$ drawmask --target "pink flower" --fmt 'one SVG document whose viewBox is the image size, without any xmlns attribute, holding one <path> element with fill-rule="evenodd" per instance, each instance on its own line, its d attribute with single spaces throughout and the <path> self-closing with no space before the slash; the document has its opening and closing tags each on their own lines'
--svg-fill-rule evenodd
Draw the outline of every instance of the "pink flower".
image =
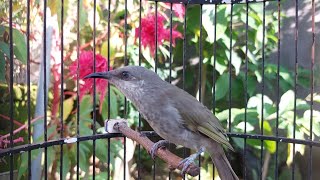
<svg viewBox="0 0 320 180">
<path fill-rule="evenodd" d="M 79 70 L 80 96 L 80 100 L 88 91 L 91 95 L 93 92 L 93 79 L 82 79 L 87 75 L 93 73 L 93 66 L 94 56 L 93 51 L 82 51 L 79 56 Z M 102 103 L 106 93 L 108 83 L 106 80 L 102 79 L 96 79 L 96 91 L 101 94 L 100 95 L 100 103 Z M 96 54 L 96 72 L 100 72 L 107 71 L 107 61 L 104 57 L 99 54 Z M 70 66 L 70 74 L 75 81 L 77 80 L 77 65 L 78 61 L 74 61 Z"/>
<path fill-rule="evenodd" d="M 183 4 L 180 4 L 174 3 L 172 7 L 173 10 L 175 14 L 179 19 L 183 19 L 185 14 L 185 8 Z M 164 3 L 166 4 L 168 9 L 170 9 L 170 3 Z"/>
<path fill-rule="evenodd" d="M 149 47 L 150 49 L 151 54 L 154 55 L 156 46 L 155 45 L 155 36 L 156 30 L 155 32 L 156 19 L 154 14 L 148 14 L 146 17 L 141 19 L 141 27 L 142 25 L 141 32 L 141 42 L 143 47 Z M 159 46 L 163 44 L 163 41 L 170 41 L 170 29 L 166 29 L 164 26 L 164 22 L 165 18 L 162 15 L 158 14 L 157 19 L 158 24 L 157 25 L 157 42 Z M 173 47 L 175 44 L 175 39 L 178 38 L 182 38 L 182 37 L 181 33 L 175 30 L 176 26 L 172 28 L 172 39 Z M 135 29 L 135 38 L 139 38 L 139 27 Z"/>
</svg>

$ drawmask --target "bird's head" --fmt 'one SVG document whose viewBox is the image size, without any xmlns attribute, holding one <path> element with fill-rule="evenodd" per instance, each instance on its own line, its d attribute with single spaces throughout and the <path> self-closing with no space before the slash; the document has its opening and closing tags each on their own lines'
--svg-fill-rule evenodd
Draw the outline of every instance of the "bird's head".
<svg viewBox="0 0 320 180">
<path fill-rule="evenodd" d="M 143 67 L 137 66 L 127 66 L 113 70 L 105 72 L 97 72 L 86 76 L 85 79 L 88 78 L 100 78 L 107 79 L 110 83 L 114 85 L 127 96 L 129 96 L 133 93 L 140 93 L 144 90 L 148 90 L 156 88 L 160 85 L 163 81 L 156 73 Z"/>
</svg>

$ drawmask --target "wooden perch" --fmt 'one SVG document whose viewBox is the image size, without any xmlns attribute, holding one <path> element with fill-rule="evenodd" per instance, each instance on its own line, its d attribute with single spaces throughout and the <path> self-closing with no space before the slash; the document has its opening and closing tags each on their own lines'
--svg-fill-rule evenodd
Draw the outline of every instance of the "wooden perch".
<svg viewBox="0 0 320 180">
<path fill-rule="evenodd" d="M 144 136 L 128 127 L 127 122 L 126 120 L 122 119 L 116 119 L 118 120 L 113 120 L 105 121 L 105 128 L 108 133 L 121 133 L 125 135 L 127 137 L 139 143 L 140 144 L 149 152 L 154 144 L 150 139 L 145 136 Z M 165 148 L 160 148 L 156 151 L 156 155 L 163 160 L 169 164 L 170 169 L 177 169 L 182 170 L 182 165 L 178 166 L 179 164 L 183 159 L 170 152 L 170 151 Z M 186 173 L 194 177 L 195 176 L 199 175 L 200 171 L 199 167 L 192 163 L 188 169 L 187 169 Z"/>
</svg>

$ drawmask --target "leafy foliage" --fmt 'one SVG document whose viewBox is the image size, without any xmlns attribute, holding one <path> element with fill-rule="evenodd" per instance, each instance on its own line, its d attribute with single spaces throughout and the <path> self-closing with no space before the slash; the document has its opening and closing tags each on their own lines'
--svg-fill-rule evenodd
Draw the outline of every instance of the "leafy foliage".
<svg viewBox="0 0 320 180">
<path fill-rule="evenodd" d="M 283 66 L 279 66 L 270 61 L 271 54 L 277 49 L 278 41 L 277 23 L 278 13 L 271 8 L 266 10 L 264 17 L 262 4 L 257 3 L 237 5 L 221 5 L 217 6 L 203 5 L 202 12 L 199 5 L 188 5 L 186 12 L 186 47 L 181 36 L 184 31 L 181 17 L 173 16 L 173 24 L 170 24 L 168 4 L 159 3 L 158 11 L 164 17 L 161 21 L 161 30 L 168 35 L 170 26 L 179 34 L 174 47 L 170 51 L 170 38 L 164 36 L 158 44 L 157 53 L 153 52 L 154 48 L 148 47 L 151 42 L 144 42 L 139 55 L 139 6 L 140 1 L 135 0 L 129 2 L 127 12 L 123 11 L 125 1 L 112 2 L 109 10 L 107 0 L 97 0 L 95 32 L 93 18 L 93 2 L 86 0 L 77 1 L 65 0 L 63 5 L 64 9 L 63 25 L 60 16 L 62 5 L 60 1 L 48 1 L 48 7 L 58 23 L 55 31 L 59 33 L 59 27 L 64 26 L 64 47 L 57 43 L 56 49 L 63 51 L 65 56 L 64 63 L 64 81 L 66 86 L 63 104 L 63 117 L 56 111 L 49 120 L 48 136 L 50 140 L 60 138 L 60 118 L 64 124 L 64 137 L 90 136 L 95 133 L 104 133 L 103 120 L 110 118 L 127 117 L 131 128 L 137 128 L 139 115 L 131 103 L 126 103 L 125 98 L 117 88 L 111 86 L 108 92 L 109 96 L 102 97 L 97 94 L 93 104 L 93 94 L 84 95 L 81 99 L 77 99 L 75 81 L 70 77 L 65 75 L 70 71 L 70 64 L 76 64 L 78 43 L 81 51 L 95 51 L 105 57 L 113 69 L 122 66 L 127 63 L 136 65 L 140 64 L 151 69 L 157 68 L 157 72 L 161 78 L 175 83 L 193 95 L 198 96 L 202 93 L 201 101 L 212 110 L 226 128 L 230 120 L 232 132 L 240 133 L 259 134 L 292 138 L 295 132 L 295 138 L 308 139 L 311 133 L 313 138 L 320 137 L 320 111 L 310 110 L 310 96 L 306 98 L 297 96 L 293 90 L 295 86 L 295 73 Z M 97 168 L 101 170 L 96 176 L 98 180 L 110 175 L 105 172 L 109 167 L 112 173 L 116 172 L 115 161 L 124 143 L 117 139 L 106 140 L 100 138 L 96 143 Z M 25 2 L 14 1 L 14 18 L 15 25 L 13 31 L 13 45 L 14 59 L 25 65 L 27 58 L 26 37 L 26 22 L 22 20 L 26 15 Z M 65 178 L 71 176 L 76 165 L 77 144 L 63 145 L 63 172 L 59 172 L 60 160 L 60 146 L 48 148 L 49 155 L 48 164 L 51 169 L 51 174 L 62 173 Z M 9 44 L 8 23 L 0 22 L 0 82 L 4 82 L 10 57 Z M 83 178 L 90 178 L 92 173 L 90 169 L 93 152 L 93 141 L 84 141 L 79 143 L 80 169 L 85 174 Z M 259 159 L 261 147 L 261 140 L 247 140 L 247 144 L 250 151 L 250 178 L 257 179 L 259 172 L 258 165 L 253 163 Z M 302 89 L 310 85 L 310 72 L 298 66 L 297 84 Z M 24 179 L 27 174 L 27 153 L 22 153 L 18 160 L 21 166 L 18 173 L 18 179 Z M 286 155 L 278 161 L 290 165 L 292 147 L 287 144 L 284 148 L 280 145 L 278 151 Z M 264 154 L 274 155 L 276 151 L 276 141 L 263 141 Z M 37 28 L 35 20 L 42 7 L 40 1 L 34 1 L 31 9 L 36 13 L 31 16 L 31 23 Z M 154 7 L 154 2 L 143 2 L 142 11 L 142 17 L 148 17 Z M 244 151 L 244 139 L 232 138 L 232 142 L 238 153 Z M 60 97 L 55 97 L 55 91 L 60 90 L 52 88 L 49 94 L 59 100 L 50 102 L 49 115 L 58 106 Z M 153 163 L 146 152 L 142 151 L 141 159 L 145 160 L 142 166 L 147 170 Z M 79 20 L 79 39 L 77 39 L 76 3 L 80 3 Z M 205 166 L 201 171 L 208 178 L 212 178 L 211 166 Z M 59 71 L 52 67 L 53 72 L 57 73 L 52 83 L 60 83 Z M 280 177 L 287 177 L 288 171 L 279 169 Z M 316 104 L 320 102 L 320 95 L 315 93 L 313 99 Z M 142 120 L 143 130 L 150 130 L 149 125 Z M 37 150 L 32 155 L 32 160 L 41 152 Z M 272 178 L 273 171 L 269 170 L 267 178 Z M 0 13 L 9 11 L 6 6 L 0 6 L 4 10 Z M 210 162 L 209 157 L 204 155 L 204 162 Z M 304 147 L 295 149 L 303 154 Z M 36 34 L 42 33 L 36 28 L 32 32 Z M 36 39 L 30 39 L 34 43 L 43 43 Z M 269 169 L 275 168 L 273 163 L 269 162 Z M 184 63 L 186 68 L 185 74 L 181 69 Z M 278 88 L 281 96 L 277 103 Z M 54 65 L 60 66 L 59 62 L 55 59 Z M 152 30 L 152 23 L 149 28 L 144 34 Z M 110 159 L 108 158 L 108 149 L 110 145 Z M 201 63 L 202 73 L 198 71 Z M 107 168 L 109 159 L 112 164 Z M 35 142 L 43 140 L 41 136 Z M 310 122 L 313 118 L 312 131 Z M 59 34 L 55 40 L 59 42 Z M 96 47 L 92 47 L 94 39 Z M 124 23 L 127 15 L 127 24 Z M 134 159 L 133 164 L 138 160 Z"/>
</svg>

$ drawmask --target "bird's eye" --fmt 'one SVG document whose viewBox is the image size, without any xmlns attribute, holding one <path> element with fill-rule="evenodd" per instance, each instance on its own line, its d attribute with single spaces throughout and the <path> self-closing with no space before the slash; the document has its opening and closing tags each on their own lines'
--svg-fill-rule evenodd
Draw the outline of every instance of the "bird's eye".
<svg viewBox="0 0 320 180">
<path fill-rule="evenodd" d="M 122 79 L 128 79 L 130 76 L 128 72 L 127 71 L 123 71 L 121 77 L 122 75 Z"/>
</svg>

